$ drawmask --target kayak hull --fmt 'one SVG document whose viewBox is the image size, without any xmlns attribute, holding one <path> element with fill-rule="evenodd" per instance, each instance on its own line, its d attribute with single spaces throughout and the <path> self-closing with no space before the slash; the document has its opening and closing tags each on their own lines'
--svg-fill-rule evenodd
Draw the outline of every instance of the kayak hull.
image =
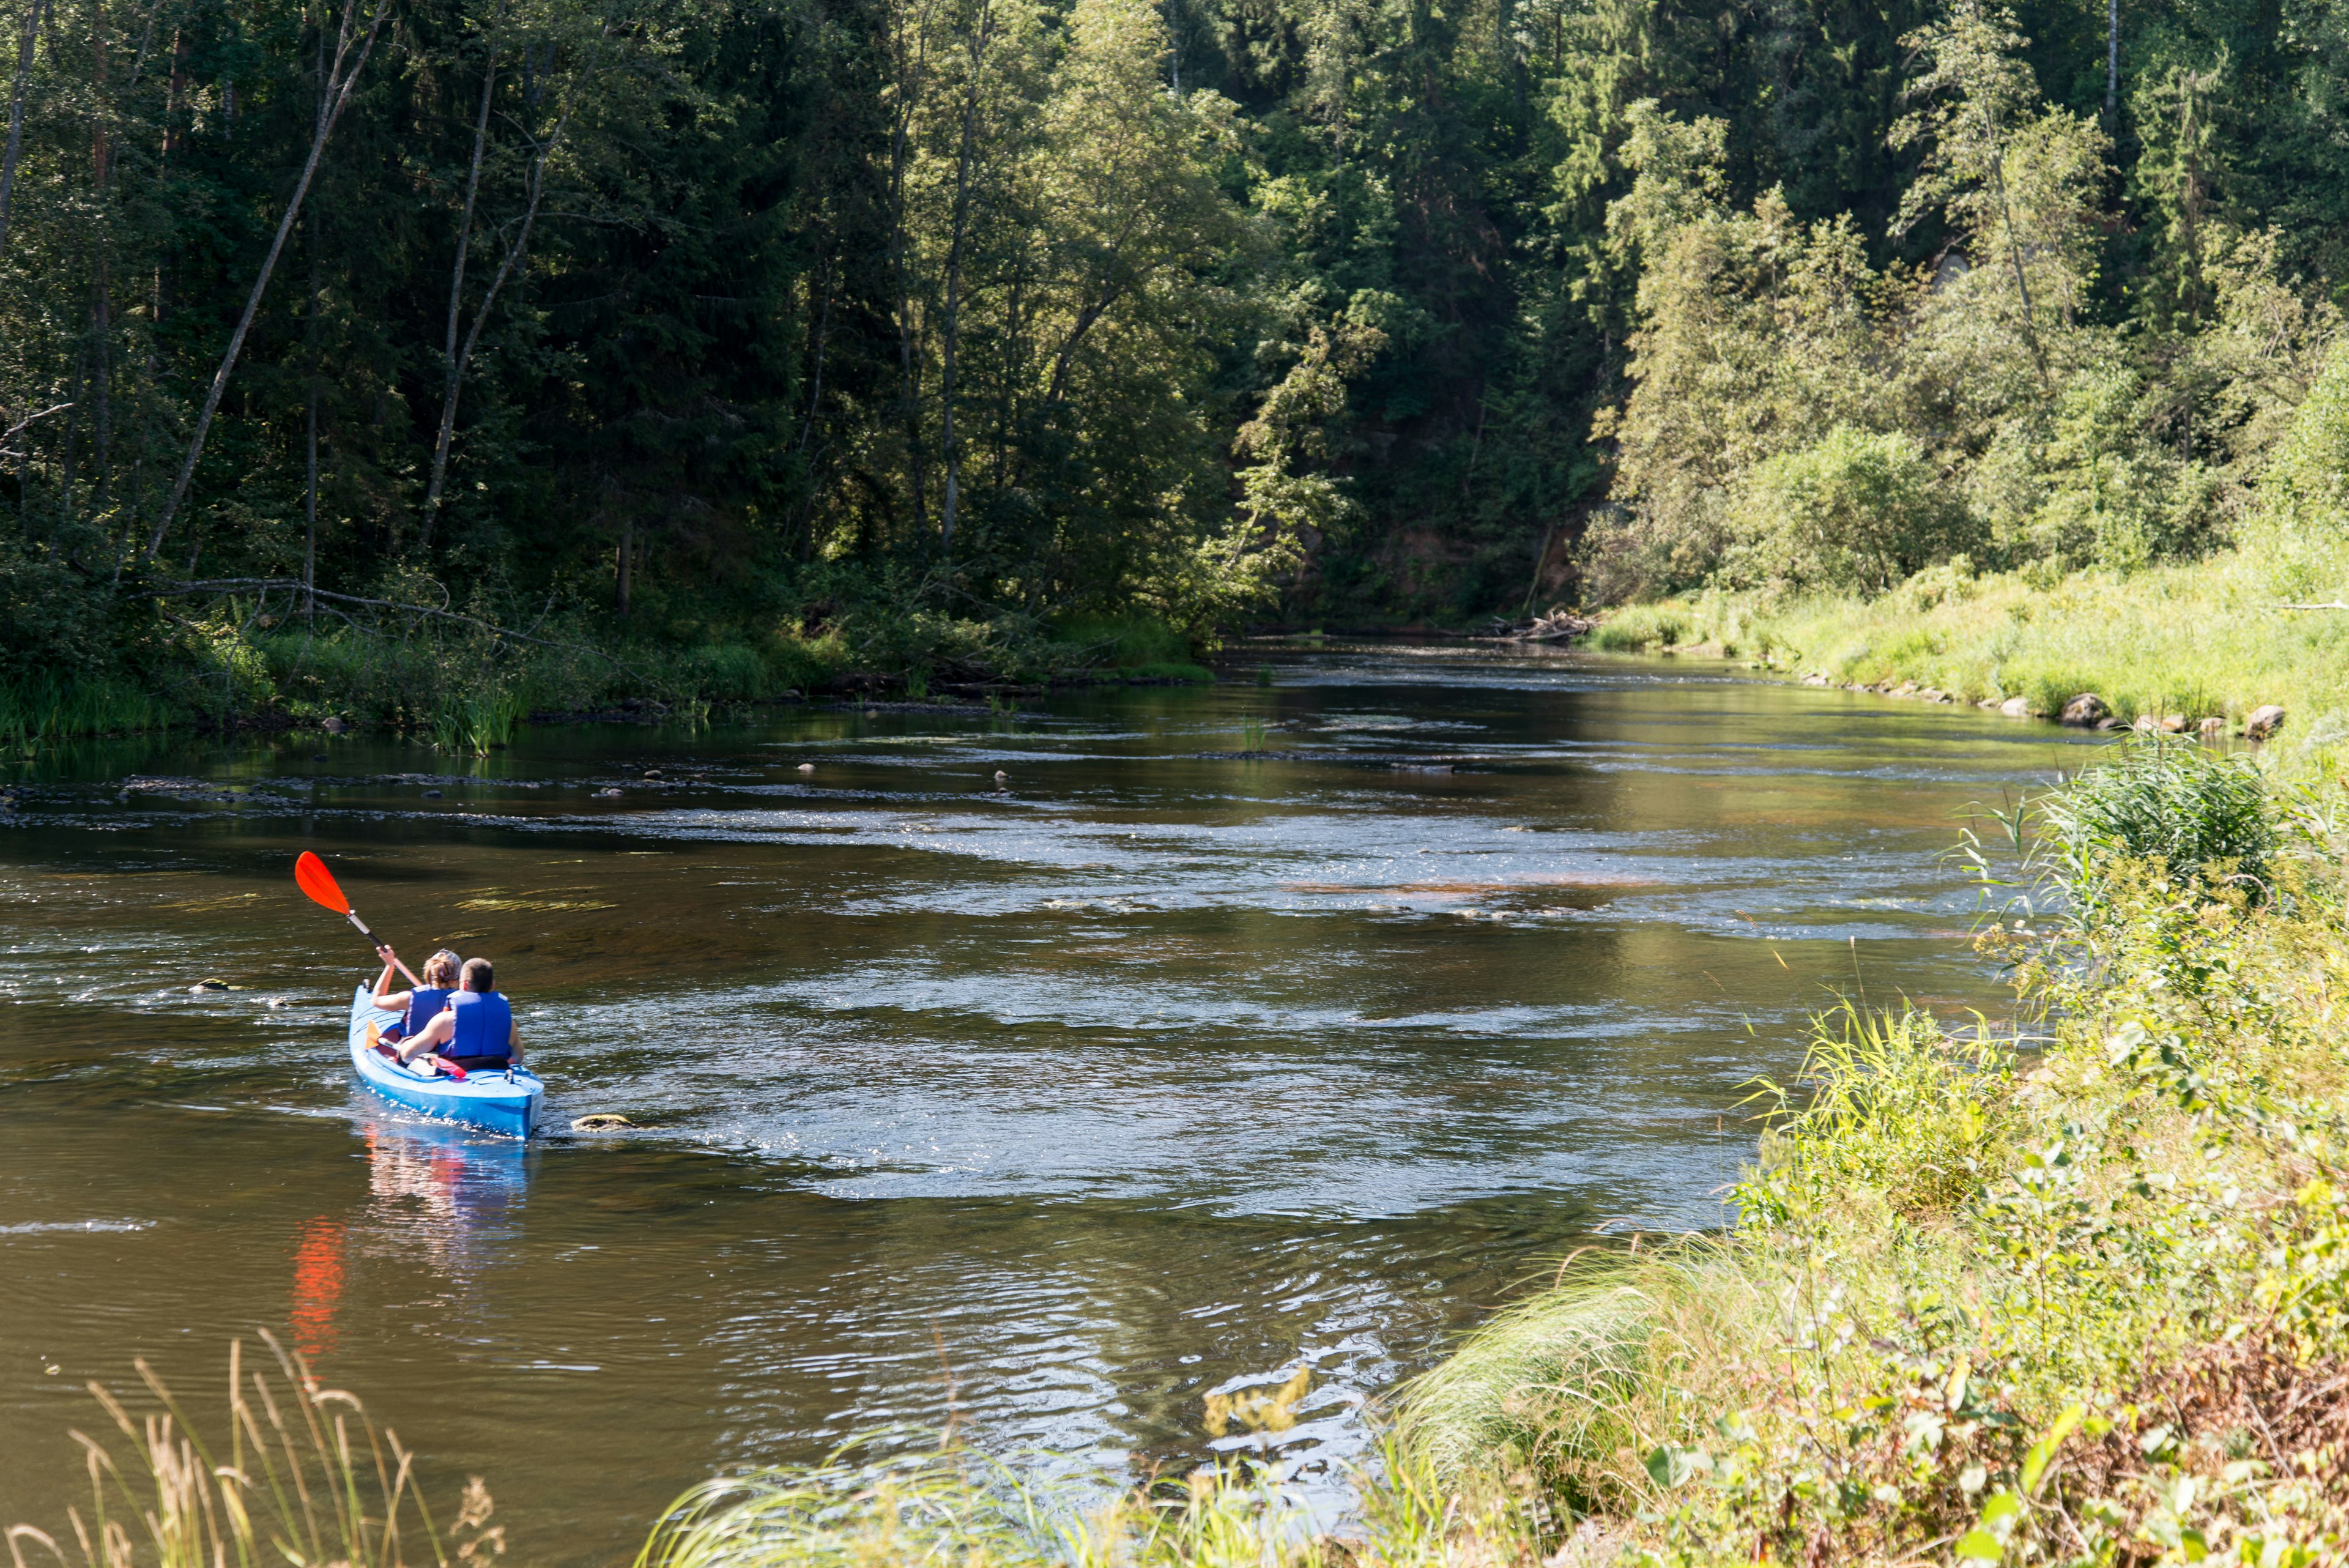
<svg viewBox="0 0 2349 1568">
<path fill-rule="evenodd" d="M 373 1048 L 378 1032 L 398 1023 L 400 1015 L 374 1007 L 370 992 L 363 987 L 356 989 L 350 1014 L 349 1048 L 354 1069 L 369 1088 L 388 1100 L 425 1116 L 512 1137 L 527 1137 L 537 1125 L 544 1086 L 527 1068 L 474 1072 L 462 1081 L 442 1075 L 422 1075 L 388 1058 Z"/>
</svg>

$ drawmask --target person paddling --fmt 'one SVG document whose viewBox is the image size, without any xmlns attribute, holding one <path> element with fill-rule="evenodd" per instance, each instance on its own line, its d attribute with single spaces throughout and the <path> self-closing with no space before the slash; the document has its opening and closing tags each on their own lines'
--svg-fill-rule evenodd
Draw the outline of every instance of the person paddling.
<svg viewBox="0 0 2349 1568">
<path fill-rule="evenodd" d="M 373 1002 L 377 1008 L 403 1014 L 401 1022 L 384 1031 L 380 1037 L 387 1044 L 417 1036 L 445 1007 L 448 997 L 457 990 L 460 960 L 455 952 L 443 949 L 425 961 L 421 983 L 406 992 L 390 990 L 393 976 L 401 967 L 395 950 L 386 942 L 376 949 L 385 966 L 374 988 Z"/>
<path fill-rule="evenodd" d="M 521 1065 L 524 1057 L 518 1027 L 507 999 L 495 990 L 493 964 L 484 958 L 465 960 L 460 973 L 460 989 L 448 997 L 448 1005 L 419 1032 L 399 1044 L 397 1054 L 401 1063 L 429 1072 L 452 1067 L 463 1071 Z"/>
</svg>

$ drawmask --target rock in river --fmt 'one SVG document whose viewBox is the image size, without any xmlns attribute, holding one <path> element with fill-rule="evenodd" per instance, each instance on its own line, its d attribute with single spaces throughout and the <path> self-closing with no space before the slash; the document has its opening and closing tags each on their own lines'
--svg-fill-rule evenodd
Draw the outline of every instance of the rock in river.
<svg viewBox="0 0 2349 1568">
<path fill-rule="evenodd" d="M 2032 716 L 2028 697 L 2018 695 L 2008 699 L 1999 706 L 1999 711 L 2003 716 L 2013 719 L 2024 719 Z"/>
<path fill-rule="evenodd" d="M 2100 696 L 2091 692 L 2083 692 L 2075 695 L 2064 703 L 2058 720 L 2064 724 L 2082 727 L 2094 727 L 2109 715 L 2110 711 Z"/>
<path fill-rule="evenodd" d="M 2271 737 L 2284 726 L 2287 711 L 2280 704 L 2265 704 L 2255 709 L 2247 721 L 2244 732 L 2249 739 L 2262 741 Z"/>
</svg>

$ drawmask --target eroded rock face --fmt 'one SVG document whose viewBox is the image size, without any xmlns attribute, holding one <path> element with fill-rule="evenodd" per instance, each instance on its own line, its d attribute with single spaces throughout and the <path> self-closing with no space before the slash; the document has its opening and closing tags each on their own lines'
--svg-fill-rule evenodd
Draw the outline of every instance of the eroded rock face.
<svg viewBox="0 0 2349 1568">
<path fill-rule="evenodd" d="M 2248 738 L 2257 741 L 2265 740 L 2279 732 L 2285 723 L 2286 711 L 2281 704 L 2267 704 L 2255 709 L 2247 721 L 2244 732 Z"/>
<path fill-rule="evenodd" d="M 2081 727 L 2094 727 L 2110 716 L 2110 710 L 2102 698 L 2093 692 L 2082 692 L 2075 695 L 2065 702 L 2059 715 L 2059 722 L 2064 724 Z"/>
</svg>

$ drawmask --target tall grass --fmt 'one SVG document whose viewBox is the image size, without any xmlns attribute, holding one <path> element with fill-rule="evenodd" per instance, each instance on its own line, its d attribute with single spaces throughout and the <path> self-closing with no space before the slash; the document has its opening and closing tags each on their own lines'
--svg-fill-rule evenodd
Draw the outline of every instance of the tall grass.
<svg viewBox="0 0 2349 1568">
<path fill-rule="evenodd" d="M 86 1510 L 69 1507 L 65 1538 L 22 1522 L 5 1532 L 15 1568 L 33 1568 L 46 1559 L 67 1568 L 247 1568 L 281 1563 L 295 1568 L 400 1568 L 419 1553 L 447 1568 L 450 1547 L 469 1563 L 482 1549 L 503 1552 L 502 1531 L 489 1524 L 492 1504 L 478 1477 L 458 1502 L 447 1540 L 436 1526 L 415 1476 L 415 1458 L 388 1428 L 377 1428 L 354 1395 L 321 1386 L 303 1361 L 264 1333 L 275 1368 L 245 1369 L 242 1342 L 233 1342 L 229 1354 L 226 1447 L 207 1441 L 167 1385 L 142 1358 L 135 1363 L 144 1392 L 139 1410 L 98 1382 L 88 1386 L 129 1456 L 111 1443 L 77 1431 L 71 1434 L 83 1449 L 91 1493 Z"/>
<path fill-rule="evenodd" d="M 2039 814 L 2057 848 L 2062 880 L 2071 896 L 2093 906 L 2097 900 L 2104 871 L 2117 861 L 2159 861 L 2173 874 L 2192 878 L 2209 874 L 2240 878 L 2255 888 L 2262 885 L 2284 835 L 2271 784 L 2248 756 L 2213 754 L 2194 743 L 2149 736 L 2118 747 L 2039 803 Z"/>
<path fill-rule="evenodd" d="M 951 1443 L 891 1453 L 861 1442 L 820 1463 L 713 1480 L 687 1493 L 658 1522 L 634 1568 L 875 1568 L 884 1564 L 938 1564 L 942 1568 L 1432 1568 L 1454 1563 L 1532 1563 L 1538 1537 L 1527 1512 L 1503 1501 L 1473 1507 L 1395 1452 L 1376 1477 L 1363 1477 L 1363 1503 L 1343 1542 L 1261 1469 L 1240 1464 L 1146 1488 L 1106 1483 L 1101 1475 L 1071 1475 L 1048 1455 L 1001 1460 Z"/>
<path fill-rule="evenodd" d="M 148 731 L 164 728 L 184 716 L 173 704 L 127 681 L 113 679 L 44 674 L 0 682 L 0 742 L 26 743 L 89 735 Z"/>
<path fill-rule="evenodd" d="M 1655 647 L 1669 648 L 1690 640 L 1694 620 L 1684 606 L 1668 605 L 1630 605 L 1608 614 L 1590 633 L 1587 640 L 1589 647 L 1604 650 L 1639 650 Z"/>
</svg>

